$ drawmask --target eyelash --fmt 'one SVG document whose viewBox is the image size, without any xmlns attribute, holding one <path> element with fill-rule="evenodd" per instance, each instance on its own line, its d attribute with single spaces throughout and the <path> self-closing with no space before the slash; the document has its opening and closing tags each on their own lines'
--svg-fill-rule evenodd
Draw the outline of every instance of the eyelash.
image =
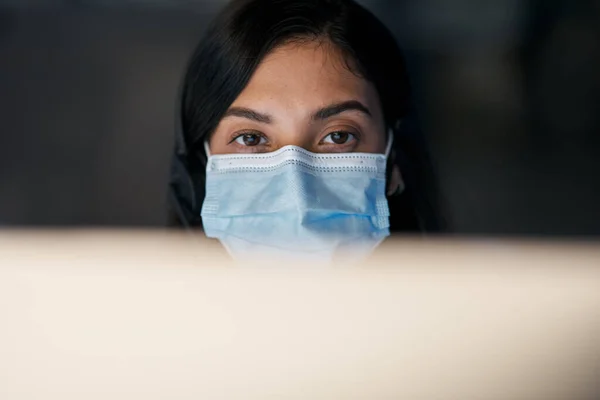
<svg viewBox="0 0 600 400">
<path fill-rule="evenodd" d="M 244 131 L 242 132 L 236 132 L 235 134 L 231 139 L 228 144 L 231 144 L 237 141 L 237 140 L 245 135 L 255 135 L 266 141 L 268 145 L 268 139 L 263 133 L 256 131 Z M 246 147 L 257 147 L 255 146 L 243 146 Z M 263 144 L 261 145 L 266 145 L 264 144 Z"/>
<path fill-rule="evenodd" d="M 255 135 L 266 141 L 266 143 L 260 143 L 254 146 L 250 146 L 238 144 L 243 147 L 249 148 L 268 145 L 268 138 L 262 133 L 258 131 L 245 131 L 243 132 L 237 132 L 230 140 L 227 144 L 232 144 L 245 135 Z M 323 137 L 319 142 L 319 144 L 326 144 L 323 143 L 325 139 L 336 133 L 343 133 L 348 135 L 352 137 L 356 141 L 360 140 L 360 133 L 351 132 L 344 130 L 332 130 Z M 328 145 L 343 146 L 347 144 L 326 143 Z"/>
<path fill-rule="evenodd" d="M 341 133 L 349 135 L 351 137 L 356 141 L 360 140 L 360 135 L 357 133 L 341 130 L 334 130 L 332 131 L 331 131 L 321 139 L 320 144 L 324 142 L 325 139 L 336 133 Z M 342 146 L 346 145 L 346 143 L 342 144 L 331 143 L 327 143 L 327 145 L 331 145 Z"/>
</svg>

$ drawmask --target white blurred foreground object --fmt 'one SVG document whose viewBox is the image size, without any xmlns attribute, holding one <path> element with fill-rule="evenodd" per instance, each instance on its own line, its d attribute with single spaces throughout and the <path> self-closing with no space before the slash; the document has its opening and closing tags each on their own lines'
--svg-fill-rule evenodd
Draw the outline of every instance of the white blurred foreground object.
<svg viewBox="0 0 600 400">
<path fill-rule="evenodd" d="M 0 233 L 0 400 L 69 399 L 395 399 L 528 399 L 596 399 L 600 394 L 600 248 L 589 245 L 439 242 L 388 241 L 367 269 L 235 268 L 208 246 L 183 236 L 162 233 L 84 232 L 43 233 L 7 231 Z"/>
</svg>

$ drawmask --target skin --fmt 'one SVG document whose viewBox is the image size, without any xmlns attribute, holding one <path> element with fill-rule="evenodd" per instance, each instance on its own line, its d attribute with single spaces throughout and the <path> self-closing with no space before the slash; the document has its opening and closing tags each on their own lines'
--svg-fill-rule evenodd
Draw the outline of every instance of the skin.
<svg viewBox="0 0 600 400">
<path fill-rule="evenodd" d="M 210 154 L 253 153 L 271 152 L 293 144 L 315 153 L 359 152 L 370 153 L 385 153 L 387 134 L 379 97 L 374 86 L 349 69 L 344 58 L 336 48 L 327 42 L 314 42 L 304 43 L 290 43 L 277 48 L 265 57 L 243 91 L 233 103 L 209 139 Z M 398 186 L 400 178 L 399 170 L 395 167 L 388 191 L 393 192 Z"/>
</svg>

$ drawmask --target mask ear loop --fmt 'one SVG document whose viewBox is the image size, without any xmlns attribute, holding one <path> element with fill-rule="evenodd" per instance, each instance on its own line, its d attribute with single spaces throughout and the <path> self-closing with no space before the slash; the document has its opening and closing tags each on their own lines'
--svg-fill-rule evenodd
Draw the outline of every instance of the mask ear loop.
<svg viewBox="0 0 600 400">
<path fill-rule="evenodd" d="M 209 146 L 208 141 L 204 141 L 204 148 L 207 158 L 211 156 L 210 150 Z"/>
<path fill-rule="evenodd" d="M 391 127 L 388 132 L 388 140 L 385 153 L 386 160 L 389 160 L 389 155 L 390 155 L 393 143 L 393 137 L 394 139 L 393 133 L 394 131 Z M 398 185 L 396 189 L 393 193 L 390 194 L 390 196 L 397 196 L 403 193 L 406 187 L 403 179 L 400 176 L 400 180 Z"/>
<path fill-rule="evenodd" d="M 393 142 L 393 129 L 390 128 L 388 132 L 388 139 L 386 147 L 385 154 L 387 160 L 390 154 Z"/>
</svg>

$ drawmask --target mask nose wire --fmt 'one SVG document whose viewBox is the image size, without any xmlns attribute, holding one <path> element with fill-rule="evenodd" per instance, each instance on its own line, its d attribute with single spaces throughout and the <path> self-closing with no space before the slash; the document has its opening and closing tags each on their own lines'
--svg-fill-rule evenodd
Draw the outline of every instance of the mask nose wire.
<svg viewBox="0 0 600 400">
<path fill-rule="evenodd" d="M 388 158 L 391 151 L 392 146 L 393 142 L 393 132 L 391 128 L 388 132 L 388 138 L 385 153 L 386 160 Z M 208 141 L 204 141 L 204 149 L 207 156 L 208 157 L 212 156 L 211 155 L 211 154 L 209 146 Z"/>
</svg>

